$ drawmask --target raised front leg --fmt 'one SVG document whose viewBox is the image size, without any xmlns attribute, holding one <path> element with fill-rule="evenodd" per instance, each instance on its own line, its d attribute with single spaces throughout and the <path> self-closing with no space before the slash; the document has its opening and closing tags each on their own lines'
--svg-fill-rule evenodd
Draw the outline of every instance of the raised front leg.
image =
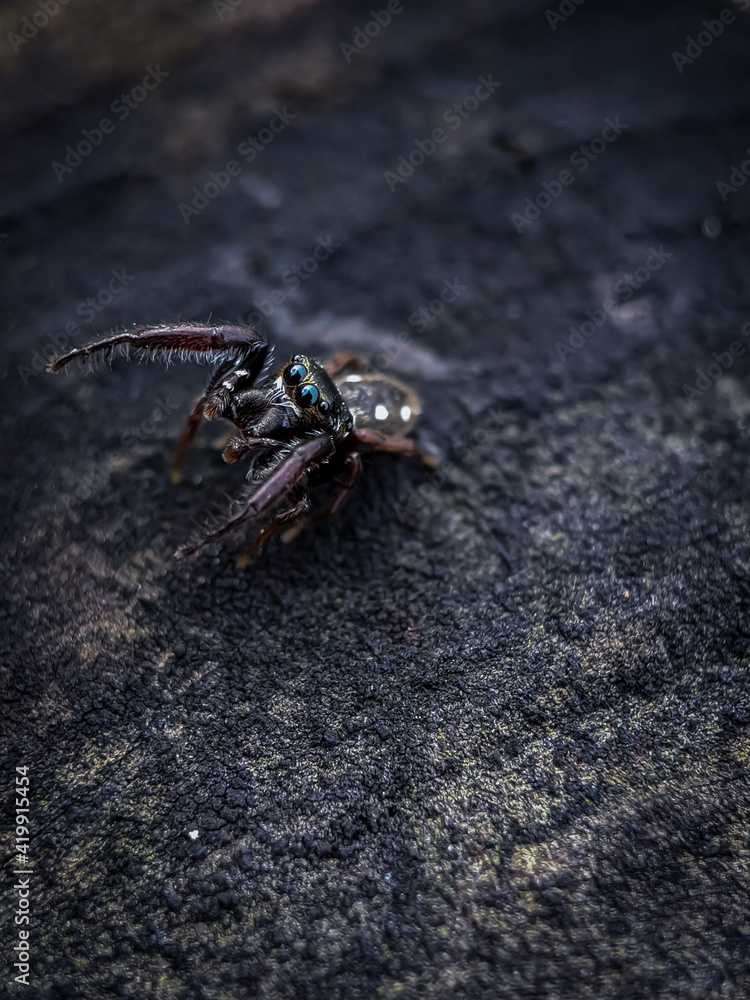
<svg viewBox="0 0 750 1000">
<path fill-rule="evenodd" d="M 51 361 L 47 369 L 55 373 L 75 359 L 87 360 L 98 353 L 107 352 L 111 358 L 116 348 L 126 354 L 132 347 L 137 358 L 150 360 L 160 357 L 170 360 L 176 355 L 181 360 L 199 360 L 211 363 L 231 361 L 243 366 L 254 380 L 262 369 L 268 353 L 268 342 L 252 328 L 236 325 L 209 325 L 186 323 L 148 327 L 137 327 L 132 330 L 114 335 L 74 350 Z"/>
</svg>

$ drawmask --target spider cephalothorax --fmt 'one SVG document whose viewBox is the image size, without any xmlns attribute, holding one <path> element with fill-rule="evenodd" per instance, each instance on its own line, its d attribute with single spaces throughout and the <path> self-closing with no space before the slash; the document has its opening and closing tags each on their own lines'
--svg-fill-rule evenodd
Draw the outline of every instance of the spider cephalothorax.
<svg viewBox="0 0 750 1000">
<path fill-rule="evenodd" d="M 203 418 L 223 417 L 231 421 L 239 431 L 224 448 L 223 455 L 228 463 L 250 455 L 249 490 L 233 507 L 240 509 L 195 543 L 178 550 L 181 556 L 189 555 L 244 523 L 271 513 L 288 497 L 292 506 L 275 512 L 240 561 L 245 564 L 281 526 L 300 521 L 294 533 L 306 524 L 310 506 L 308 487 L 333 482 L 335 486 L 315 520 L 336 513 L 361 472 L 360 452 L 373 449 L 407 454 L 434 466 L 435 461 L 406 436 L 419 414 L 419 400 L 414 391 L 394 378 L 370 371 L 366 361 L 345 351 L 324 363 L 299 353 L 272 375 L 264 375 L 270 354 L 268 342 L 251 328 L 238 325 L 182 325 L 150 327 L 117 334 L 53 360 L 48 369 L 56 372 L 75 358 L 88 359 L 99 352 L 134 351 L 136 357 L 196 359 L 218 365 L 191 412 L 172 465 L 172 480 L 178 483 L 184 458 Z"/>
<path fill-rule="evenodd" d="M 303 355 L 296 355 L 276 373 L 274 387 L 284 400 L 283 405 L 291 409 L 293 416 L 292 421 L 296 426 L 323 430 L 331 434 L 336 442 L 340 441 L 352 430 L 353 424 L 352 416 L 337 387 L 322 364 Z"/>
</svg>

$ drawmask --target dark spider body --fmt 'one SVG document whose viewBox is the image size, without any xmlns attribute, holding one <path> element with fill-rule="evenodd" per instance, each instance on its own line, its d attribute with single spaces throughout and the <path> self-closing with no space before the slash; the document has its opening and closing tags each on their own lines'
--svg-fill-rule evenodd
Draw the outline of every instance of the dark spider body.
<svg viewBox="0 0 750 1000">
<path fill-rule="evenodd" d="M 218 365 L 192 410 L 172 464 L 172 481 L 178 483 L 185 455 L 203 418 L 223 417 L 231 421 L 239 431 L 224 448 L 223 457 L 229 463 L 250 455 L 249 490 L 232 505 L 235 512 L 193 544 L 180 548 L 178 555 L 187 556 L 242 524 L 276 511 L 239 561 L 243 566 L 280 527 L 298 522 L 288 535 L 293 536 L 309 523 L 310 500 L 307 489 L 332 482 L 333 488 L 314 520 L 335 514 L 362 471 L 361 452 L 379 450 L 407 454 L 433 466 L 436 462 L 405 435 L 413 428 L 421 407 L 416 393 L 397 379 L 370 370 L 365 359 L 344 351 L 324 363 L 300 354 L 272 374 L 266 374 L 271 352 L 267 341 L 251 328 L 235 325 L 183 325 L 141 328 L 107 338 L 53 360 L 48 369 L 57 372 L 75 358 L 85 360 L 98 353 L 133 349 L 139 358 L 171 358 L 175 353 L 183 360 L 198 360 Z M 292 506 L 276 510 L 285 499 Z"/>
</svg>

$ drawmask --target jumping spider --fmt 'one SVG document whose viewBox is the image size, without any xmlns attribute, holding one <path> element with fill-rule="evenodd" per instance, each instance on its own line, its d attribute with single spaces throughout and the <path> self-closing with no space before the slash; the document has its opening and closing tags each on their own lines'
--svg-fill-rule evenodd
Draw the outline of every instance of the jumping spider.
<svg viewBox="0 0 750 1000">
<path fill-rule="evenodd" d="M 365 360 L 350 352 L 340 352 L 324 363 L 300 354 L 271 375 L 265 371 L 271 353 L 267 341 L 253 329 L 239 325 L 180 324 L 173 326 L 139 327 L 74 350 L 52 361 L 47 370 L 57 372 L 75 358 L 86 360 L 98 352 L 107 352 L 111 359 L 116 347 L 127 355 L 132 347 L 138 360 L 177 355 L 182 360 L 197 360 L 217 365 L 204 391 L 193 407 L 176 451 L 171 471 L 172 482 L 179 482 L 185 454 L 193 441 L 202 418 L 223 417 L 233 422 L 239 431 L 223 449 L 223 459 L 231 464 L 249 453 L 252 462 L 246 476 L 252 487 L 232 506 L 237 510 L 194 543 L 179 548 L 177 556 L 186 557 L 246 522 L 270 514 L 286 499 L 291 504 L 272 515 L 238 563 L 244 566 L 279 528 L 296 523 L 286 536 L 294 536 L 311 522 L 308 489 L 330 482 L 335 486 L 313 520 L 317 521 L 337 512 L 362 471 L 361 452 L 378 450 L 409 455 L 433 467 L 437 461 L 406 437 L 421 411 L 417 393 L 396 379 L 370 370 Z"/>
</svg>

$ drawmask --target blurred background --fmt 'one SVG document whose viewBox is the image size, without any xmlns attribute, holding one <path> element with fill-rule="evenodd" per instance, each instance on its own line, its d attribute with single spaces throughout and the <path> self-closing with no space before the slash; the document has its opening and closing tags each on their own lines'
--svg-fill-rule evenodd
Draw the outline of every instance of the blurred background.
<svg viewBox="0 0 750 1000">
<path fill-rule="evenodd" d="M 411 332 L 415 345 L 446 359 L 501 364 L 504 371 L 541 352 L 555 370 L 556 349 L 607 297 L 616 279 L 644 262 L 652 244 L 670 241 L 671 260 L 575 359 L 575 375 L 608 365 L 637 341 L 667 352 L 686 339 L 686 326 L 700 314 L 709 350 L 714 326 L 730 316 L 740 287 L 735 262 L 748 212 L 748 188 L 716 190 L 747 157 L 745 47 L 748 20 L 739 3 L 728 4 L 733 21 L 691 62 L 674 60 L 717 11 L 709 4 L 564 4 L 567 15 L 541 3 L 436 3 L 427 11 L 408 2 L 377 20 L 365 5 L 314 2 L 256 3 L 56 4 L 47 13 L 34 5 L 5 5 L 2 14 L 2 181 L 0 185 L 6 352 L 19 351 L 16 369 L 74 321 L 79 343 L 117 324 L 215 316 L 260 320 L 280 342 L 376 347 L 384 333 Z M 456 278 L 465 288 L 450 309 L 417 328 L 408 318 Z M 339 244 L 324 268 L 296 282 L 283 276 L 328 235 Z M 448 137 L 408 178 L 394 173 L 401 163 L 442 124 Z M 534 202 L 567 166 L 574 180 L 534 221 L 524 216 Z M 573 156 L 618 114 L 627 127 L 604 152 Z M 501 84 L 473 111 L 444 119 L 489 74 Z M 106 290 L 113 268 L 133 275 L 111 301 L 78 311 L 81 302 Z M 267 318 L 255 308 L 277 288 L 285 297 Z M 230 160 L 239 172 L 221 187 Z M 710 285 L 694 276 L 715 266 Z"/>
<path fill-rule="evenodd" d="M 743 997 L 749 995 L 747 790 L 750 372 L 750 14 L 746 0 L 432 0 L 129 0 L 17 0 L 0 8 L 0 455 L 2 502 L 3 760 L 33 767 L 36 894 L 32 996 L 262 997 Z M 167 484 L 166 465 L 205 370 L 125 363 L 51 377 L 42 370 L 51 356 L 128 325 L 211 318 L 257 324 L 285 356 L 353 348 L 418 388 L 425 404 L 417 435 L 444 459 L 436 478 L 403 459 L 376 455 L 342 515 L 291 545 L 270 544 L 247 574 L 235 570 L 242 539 L 181 564 L 171 557 L 212 504 L 240 491 L 242 470 L 221 463 L 216 425 L 204 425 L 178 490 Z"/>
</svg>

